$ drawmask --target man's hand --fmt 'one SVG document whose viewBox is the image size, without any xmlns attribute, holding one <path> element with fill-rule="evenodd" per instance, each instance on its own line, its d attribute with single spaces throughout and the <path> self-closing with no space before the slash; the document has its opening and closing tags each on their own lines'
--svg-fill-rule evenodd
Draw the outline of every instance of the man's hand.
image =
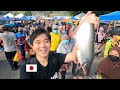
<svg viewBox="0 0 120 90">
<path fill-rule="evenodd" d="M 75 40 L 75 37 L 79 28 L 83 22 L 86 22 L 94 24 L 95 28 L 96 29 L 97 29 L 98 21 L 96 15 L 91 12 L 93 11 L 89 11 L 85 14 L 84 18 L 83 16 L 82 18 L 79 25 L 77 27 L 73 33 L 73 37 Z M 67 55 L 65 59 L 66 64 L 68 62 L 70 62 L 76 60 L 77 60 L 77 51 L 79 48 L 78 49 L 78 44 L 76 43 L 74 47 L 72 52 L 68 54 Z M 76 40 L 76 42 L 77 42 L 77 41 Z"/>
<path fill-rule="evenodd" d="M 83 22 L 86 22 L 94 24 L 95 31 L 98 27 L 99 21 L 97 20 L 97 16 L 96 15 L 91 12 L 93 11 L 88 11 L 82 18 L 79 23 L 79 24 L 73 33 L 73 38 L 75 38 L 76 34 L 76 33 Z"/>
<path fill-rule="evenodd" d="M 91 12 L 93 11 L 88 11 L 84 17 L 83 15 L 83 17 L 80 22 L 80 23 L 87 22 L 94 24 L 95 26 L 99 25 L 98 24 L 97 16 L 96 15 Z M 94 27 L 96 28 L 98 27 Z"/>
</svg>

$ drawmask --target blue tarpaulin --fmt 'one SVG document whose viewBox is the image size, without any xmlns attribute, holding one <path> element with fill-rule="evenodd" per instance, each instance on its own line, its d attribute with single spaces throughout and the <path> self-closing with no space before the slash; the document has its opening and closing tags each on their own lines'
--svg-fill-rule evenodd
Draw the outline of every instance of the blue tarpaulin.
<svg viewBox="0 0 120 90">
<path fill-rule="evenodd" d="M 76 20 L 80 20 L 78 19 L 73 16 L 69 19 Z"/>
<path fill-rule="evenodd" d="M 52 19 L 55 20 L 61 20 L 65 19 L 65 18 L 61 16 L 59 17 L 56 16 Z"/>
<path fill-rule="evenodd" d="M 6 17 L 0 16 L 0 20 L 3 21 L 11 21 L 13 19 L 7 16 L 8 17 Z"/>
<path fill-rule="evenodd" d="M 107 21 L 120 20 L 120 11 L 117 11 L 103 15 L 100 15 L 99 18 L 100 21 Z"/>
<path fill-rule="evenodd" d="M 35 20 L 37 18 L 34 16 L 28 16 L 28 19 L 31 20 Z"/>
<path fill-rule="evenodd" d="M 10 26 L 11 27 L 16 25 L 13 24 L 3 24 L 6 26 Z"/>
<path fill-rule="evenodd" d="M 30 20 L 25 16 L 22 17 L 16 20 Z"/>
</svg>

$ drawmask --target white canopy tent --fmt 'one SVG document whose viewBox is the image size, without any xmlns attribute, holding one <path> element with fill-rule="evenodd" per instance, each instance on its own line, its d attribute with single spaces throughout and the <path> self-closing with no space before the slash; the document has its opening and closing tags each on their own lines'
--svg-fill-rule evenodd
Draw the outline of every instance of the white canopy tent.
<svg viewBox="0 0 120 90">
<path fill-rule="evenodd" d="M 81 19 L 85 14 L 86 13 L 81 13 L 75 16 L 76 19 Z"/>
<path fill-rule="evenodd" d="M 16 15 L 15 18 L 22 18 L 24 15 L 20 13 L 21 14 Z"/>
<path fill-rule="evenodd" d="M 9 13 L 5 15 L 2 17 L 7 17 L 7 16 L 11 18 L 14 18 L 14 15 L 11 13 Z"/>
<path fill-rule="evenodd" d="M 72 18 L 71 17 L 71 16 L 62 16 L 66 19 Z"/>
</svg>

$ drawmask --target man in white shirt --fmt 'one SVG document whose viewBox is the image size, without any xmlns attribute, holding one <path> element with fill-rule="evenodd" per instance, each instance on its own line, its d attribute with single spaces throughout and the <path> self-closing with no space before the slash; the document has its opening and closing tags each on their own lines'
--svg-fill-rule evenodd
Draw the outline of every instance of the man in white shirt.
<svg viewBox="0 0 120 90">
<path fill-rule="evenodd" d="M 8 26 L 4 26 L 2 30 L 3 30 L 3 33 L 0 33 L 0 38 L 2 38 L 4 45 L 4 49 L 5 55 L 10 65 L 13 70 L 16 70 L 18 66 L 17 67 L 17 62 L 13 62 L 13 59 L 16 53 L 17 46 L 16 43 L 16 38 L 14 33 L 12 32 L 10 32 L 10 27 Z"/>
</svg>

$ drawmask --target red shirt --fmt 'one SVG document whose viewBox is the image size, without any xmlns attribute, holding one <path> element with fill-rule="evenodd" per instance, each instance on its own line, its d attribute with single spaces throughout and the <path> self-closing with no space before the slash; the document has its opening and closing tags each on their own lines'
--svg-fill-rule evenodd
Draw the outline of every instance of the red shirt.
<svg viewBox="0 0 120 90">
<path fill-rule="evenodd" d="M 69 25 L 67 23 L 66 28 L 67 31 L 69 29 Z"/>
</svg>

